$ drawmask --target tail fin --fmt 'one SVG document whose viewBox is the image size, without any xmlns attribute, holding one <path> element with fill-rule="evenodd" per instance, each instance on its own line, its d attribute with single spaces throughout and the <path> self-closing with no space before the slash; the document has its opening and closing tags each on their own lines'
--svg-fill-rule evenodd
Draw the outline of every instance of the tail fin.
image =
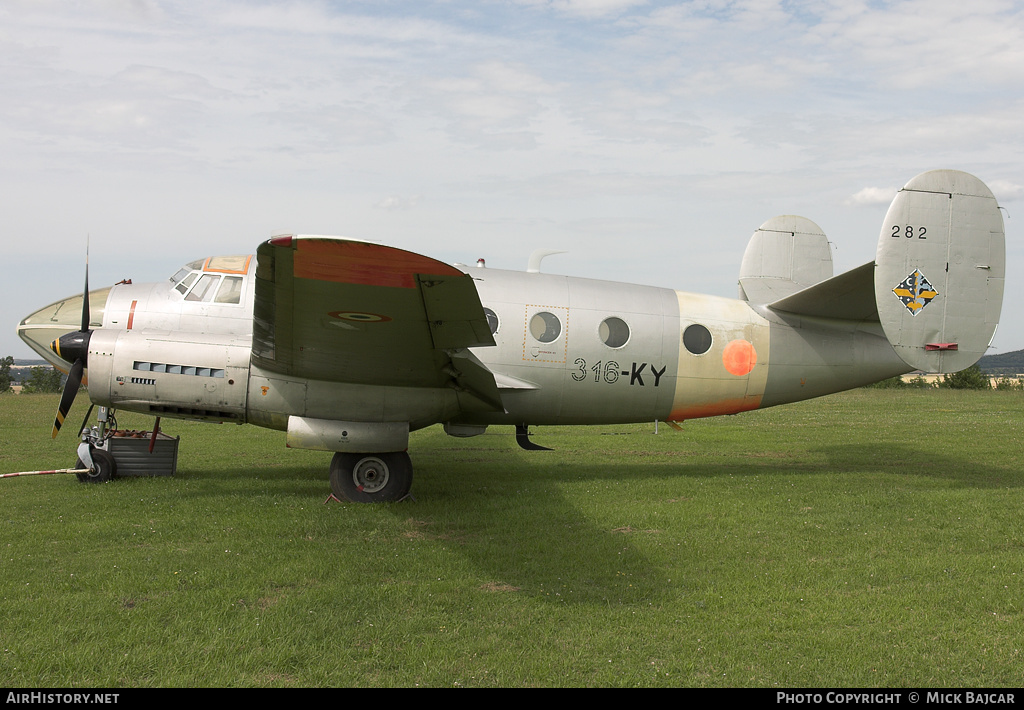
<svg viewBox="0 0 1024 710">
<path fill-rule="evenodd" d="M 973 364 L 984 354 L 994 333 L 1001 310 L 1005 267 L 1004 223 L 994 196 L 984 183 L 969 174 L 951 170 L 935 170 L 916 176 L 898 193 L 885 218 L 876 252 L 874 281 L 876 305 L 884 333 L 902 360 L 912 367 L 929 372 L 955 372 Z"/>
<path fill-rule="evenodd" d="M 821 228 L 810 220 L 798 216 L 786 215 L 772 218 L 760 226 L 751 238 L 743 257 L 739 278 L 739 297 L 753 304 L 768 304 L 832 277 L 833 269 L 830 246 Z"/>
</svg>

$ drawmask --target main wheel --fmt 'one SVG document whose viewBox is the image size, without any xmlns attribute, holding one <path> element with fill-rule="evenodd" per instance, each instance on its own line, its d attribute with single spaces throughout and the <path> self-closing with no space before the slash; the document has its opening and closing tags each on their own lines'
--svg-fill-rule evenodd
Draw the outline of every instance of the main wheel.
<svg viewBox="0 0 1024 710">
<path fill-rule="evenodd" d="M 93 448 L 90 454 L 93 460 L 93 470 L 84 474 L 76 474 L 79 481 L 86 483 L 101 483 L 109 481 L 116 477 L 116 462 L 113 456 L 105 450 L 101 449 Z M 78 459 L 76 465 L 77 469 L 86 468 L 84 462 Z"/>
<path fill-rule="evenodd" d="M 396 452 L 377 454 L 356 454 L 339 452 L 333 457 L 330 468 L 330 483 L 333 494 L 339 499 L 354 502 L 373 502 L 396 501 L 406 496 L 411 488 L 412 478 L 412 467 L 410 458 L 406 452 Z"/>
</svg>

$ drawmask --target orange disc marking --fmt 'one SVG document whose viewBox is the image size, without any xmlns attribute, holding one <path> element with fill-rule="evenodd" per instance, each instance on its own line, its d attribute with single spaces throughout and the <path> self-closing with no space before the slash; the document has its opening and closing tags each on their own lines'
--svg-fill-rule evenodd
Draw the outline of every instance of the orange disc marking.
<svg viewBox="0 0 1024 710">
<path fill-rule="evenodd" d="M 725 369 L 730 373 L 736 376 L 745 376 L 753 369 L 757 361 L 757 355 L 754 346 L 749 341 L 738 339 L 730 342 L 724 349 L 722 358 Z"/>
</svg>

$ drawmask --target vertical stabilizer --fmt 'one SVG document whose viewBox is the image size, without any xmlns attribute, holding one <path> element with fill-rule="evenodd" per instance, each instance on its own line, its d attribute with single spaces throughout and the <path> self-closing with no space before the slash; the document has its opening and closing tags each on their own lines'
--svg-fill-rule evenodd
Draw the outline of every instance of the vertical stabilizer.
<svg viewBox="0 0 1024 710">
<path fill-rule="evenodd" d="M 820 227 L 810 220 L 795 215 L 785 215 L 772 218 L 760 226 L 749 242 L 742 261 L 739 276 L 739 297 L 753 304 L 763 304 L 773 302 L 833 276 L 831 251 L 828 241 Z"/>
<path fill-rule="evenodd" d="M 1004 279 L 1005 255 L 1003 220 L 995 199 L 985 184 L 970 174 L 951 170 L 937 170 L 920 174 L 905 185 L 890 206 L 881 231 L 875 261 L 875 297 L 882 328 L 897 353 L 909 366 L 928 372 L 954 372 L 974 364 L 985 352 L 994 333 L 1001 309 Z"/>
</svg>

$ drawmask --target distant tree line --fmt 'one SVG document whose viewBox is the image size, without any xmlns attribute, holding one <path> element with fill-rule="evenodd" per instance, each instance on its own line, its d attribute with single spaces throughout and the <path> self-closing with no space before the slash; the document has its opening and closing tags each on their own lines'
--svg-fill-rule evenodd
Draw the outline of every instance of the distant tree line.
<svg viewBox="0 0 1024 710">
<path fill-rule="evenodd" d="M 24 382 L 22 392 L 25 393 L 54 393 L 61 392 L 63 388 L 62 384 L 64 376 L 61 372 L 52 367 L 42 367 L 34 366 L 28 379 Z"/>
<path fill-rule="evenodd" d="M 927 389 L 931 388 L 950 389 L 983 390 L 993 389 L 1015 391 L 1024 391 L 1024 383 L 1006 376 L 992 377 L 984 372 L 978 363 L 958 372 L 943 375 L 941 379 L 932 382 L 928 381 L 921 375 L 905 380 L 900 376 L 889 378 L 873 384 L 868 387 L 883 389 Z"/>
<path fill-rule="evenodd" d="M 29 377 L 22 382 L 22 393 L 57 393 L 62 391 L 64 374 L 52 367 L 32 366 Z M 11 371 L 14 364 L 14 358 L 10 356 L 0 358 L 0 394 L 11 393 L 12 385 L 15 381 Z"/>
<path fill-rule="evenodd" d="M 11 375 L 11 368 L 14 364 L 14 360 L 12 356 L 6 356 L 0 360 L 0 394 L 11 392 L 11 384 L 12 380 Z"/>
<path fill-rule="evenodd" d="M 986 372 L 995 375 L 1008 375 L 1024 373 L 1024 349 L 1010 352 L 983 356 L 979 361 L 979 366 Z"/>
</svg>

